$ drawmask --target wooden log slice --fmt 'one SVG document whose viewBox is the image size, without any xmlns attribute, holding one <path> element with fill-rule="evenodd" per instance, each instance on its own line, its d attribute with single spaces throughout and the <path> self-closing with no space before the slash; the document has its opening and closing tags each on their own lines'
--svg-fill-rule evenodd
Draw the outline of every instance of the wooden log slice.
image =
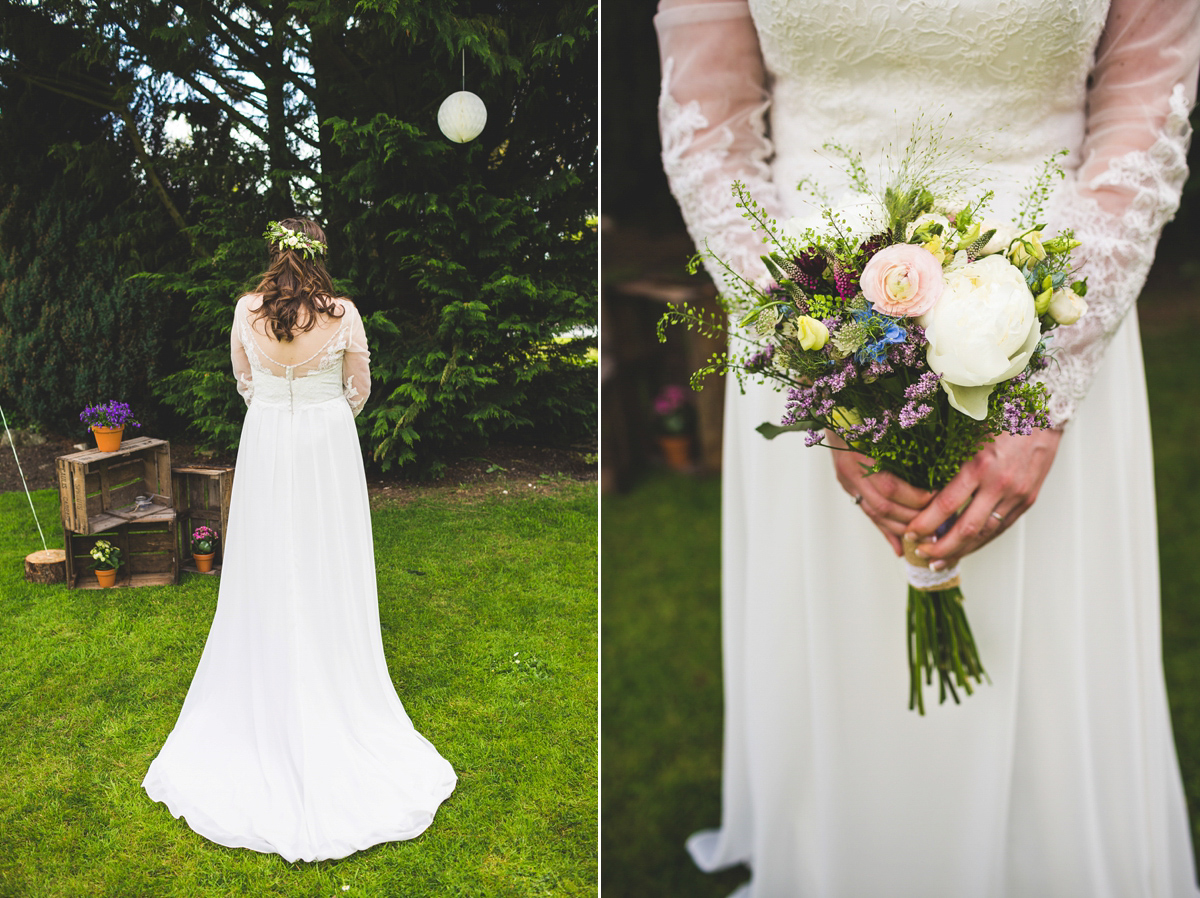
<svg viewBox="0 0 1200 898">
<path fill-rule="evenodd" d="M 66 554 L 64 549 L 54 549 L 52 550 L 43 550 L 32 553 L 25 558 L 25 579 L 30 582 L 44 584 L 64 583 L 66 579 Z"/>
</svg>

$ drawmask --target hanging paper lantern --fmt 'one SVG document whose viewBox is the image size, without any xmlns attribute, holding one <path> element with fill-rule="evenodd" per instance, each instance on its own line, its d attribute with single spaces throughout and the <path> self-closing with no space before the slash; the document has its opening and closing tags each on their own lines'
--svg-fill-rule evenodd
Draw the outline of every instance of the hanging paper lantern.
<svg viewBox="0 0 1200 898">
<path fill-rule="evenodd" d="M 444 100 L 439 109 L 437 116 L 438 127 L 451 140 L 463 144 L 475 138 L 482 132 L 487 120 L 487 112 L 483 101 L 474 93 L 464 90 L 452 94 Z"/>
</svg>

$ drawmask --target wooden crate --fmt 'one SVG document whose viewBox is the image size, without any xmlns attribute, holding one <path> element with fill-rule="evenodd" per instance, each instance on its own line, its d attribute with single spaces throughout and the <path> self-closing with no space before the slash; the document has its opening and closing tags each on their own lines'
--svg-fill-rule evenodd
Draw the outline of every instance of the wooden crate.
<svg viewBox="0 0 1200 898">
<path fill-rule="evenodd" d="M 117 587 L 122 587 L 173 584 L 179 581 L 178 527 L 176 514 L 172 508 L 161 513 L 118 525 L 111 530 L 89 534 L 66 532 L 67 585 L 71 588 L 99 588 L 92 567 L 94 562 L 89 553 L 99 539 L 106 539 L 121 549 L 123 562 L 118 569 Z"/>
<path fill-rule="evenodd" d="M 179 520 L 180 556 L 183 570 L 196 572 L 195 564 L 191 559 L 190 542 L 191 534 L 199 525 L 206 525 L 217 531 L 219 538 L 216 544 L 211 574 L 219 574 L 224 551 L 234 473 L 233 467 L 195 465 L 172 468 L 172 494 Z"/>
<path fill-rule="evenodd" d="M 91 449 L 59 457 L 56 461 L 60 498 L 60 509 L 64 530 L 80 534 L 89 534 L 110 530 L 124 523 L 157 517 L 173 507 L 169 442 L 140 437 L 124 441 L 118 451 L 109 453 Z M 151 506 L 135 510 L 134 496 L 151 496 Z"/>
</svg>

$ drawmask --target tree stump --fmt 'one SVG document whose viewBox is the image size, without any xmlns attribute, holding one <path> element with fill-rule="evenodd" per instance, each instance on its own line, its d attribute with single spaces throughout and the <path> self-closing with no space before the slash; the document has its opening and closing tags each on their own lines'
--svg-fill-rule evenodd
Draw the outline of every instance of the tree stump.
<svg viewBox="0 0 1200 898">
<path fill-rule="evenodd" d="M 25 579 L 30 582 L 44 584 L 64 583 L 66 579 L 66 552 L 62 549 L 36 551 L 25 557 Z"/>
</svg>

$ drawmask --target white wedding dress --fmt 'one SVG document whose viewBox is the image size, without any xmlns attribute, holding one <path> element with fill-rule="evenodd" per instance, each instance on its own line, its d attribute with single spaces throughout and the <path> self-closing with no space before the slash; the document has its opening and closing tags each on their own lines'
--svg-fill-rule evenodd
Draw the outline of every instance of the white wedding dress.
<svg viewBox="0 0 1200 898">
<path fill-rule="evenodd" d="M 217 609 L 203 654 L 176 724 L 143 781 L 147 793 L 207 839 L 223 845 L 276 853 L 289 861 L 339 858 L 380 842 L 413 838 L 425 830 L 457 782 L 453 769 L 411 723 L 393 687 L 383 654 L 366 479 L 353 419 L 369 395 L 368 352 L 360 316 L 351 302 L 341 301 L 344 314 L 282 345 L 252 326 L 250 311 L 258 296 L 238 301 L 231 337 L 232 358 L 239 389 L 249 405 L 240 440 Z"/>
<path fill-rule="evenodd" d="M 876 172 L 889 144 L 903 149 L 915 119 L 946 120 L 946 135 L 989 144 L 976 160 L 995 180 L 995 213 L 1012 214 L 1014 199 L 1049 155 L 1066 147 L 1068 172 L 1048 207 L 1051 228 L 1072 226 L 1083 241 L 1090 315 L 1059 332 L 1057 365 L 1048 372 L 1055 421 L 1067 424 L 1056 461 L 1035 506 L 999 538 L 960 564 L 968 613 L 990 681 L 960 705 L 928 703 L 927 717 L 908 710 L 904 565 L 837 483 L 827 451 L 784 436 L 768 443 L 753 428 L 781 417 L 785 397 L 766 386 L 727 391 L 723 488 L 724 779 L 721 827 L 692 836 L 688 849 L 704 870 L 745 862 L 753 878 L 738 894 L 755 898 L 1125 898 L 1198 895 L 1185 803 L 1168 714 L 1161 659 L 1157 552 L 1149 420 L 1134 303 L 1186 173 L 1187 115 L 1195 94 L 1200 33 L 1196 0 L 852 0 L 665 0 L 656 19 L 664 72 L 660 111 L 666 171 L 693 238 L 753 278 L 762 275 L 761 246 L 729 199 L 729 184 L 737 177 L 779 219 L 809 210 L 796 184 L 811 177 L 837 204 L 848 188 L 822 144 L 831 140 L 862 153 L 867 171 Z"/>
</svg>

